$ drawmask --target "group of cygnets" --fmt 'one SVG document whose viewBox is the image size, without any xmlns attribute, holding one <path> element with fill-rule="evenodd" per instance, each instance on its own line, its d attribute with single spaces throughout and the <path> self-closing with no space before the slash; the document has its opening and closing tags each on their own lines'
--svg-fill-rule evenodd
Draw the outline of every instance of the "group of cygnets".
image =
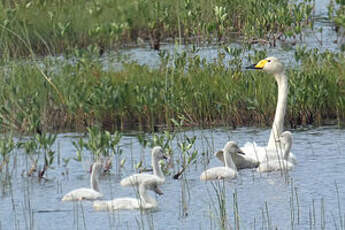
<svg viewBox="0 0 345 230">
<path fill-rule="evenodd" d="M 269 141 L 267 146 L 258 146 L 254 143 L 248 143 L 240 149 L 234 140 L 226 143 L 223 149 L 215 153 L 215 156 L 225 165 L 220 167 L 210 168 L 201 173 L 200 178 L 203 181 L 224 179 L 228 180 L 237 177 L 237 169 L 256 168 L 258 172 L 267 172 L 281 170 L 291 170 L 294 166 L 296 162 L 295 156 L 291 153 L 292 139 L 292 134 L 288 131 L 283 132 L 284 118 L 287 105 L 288 85 L 287 77 L 284 72 L 284 66 L 276 57 L 268 57 L 251 66 L 246 69 L 261 69 L 269 73 L 273 74 L 278 86 L 278 100 L 274 120 L 271 131 Z M 97 178 L 102 167 L 102 163 L 98 162 L 93 164 L 90 182 L 92 188 L 82 188 L 74 190 L 66 194 L 61 201 L 90 200 L 95 200 L 93 206 L 95 210 L 145 209 L 148 209 L 157 207 L 157 201 L 147 194 L 147 190 L 151 190 L 160 195 L 163 194 L 159 187 L 165 182 L 165 178 L 160 166 L 159 161 L 165 158 L 163 150 L 159 145 L 152 149 L 152 160 L 153 174 L 135 174 L 121 180 L 120 184 L 125 187 L 130 186 L 135 186 L 138 188 L 139 198 L 119 198 L 111 200 L 99 200 L 104 196 L 99 190 Z"/>
</svg>

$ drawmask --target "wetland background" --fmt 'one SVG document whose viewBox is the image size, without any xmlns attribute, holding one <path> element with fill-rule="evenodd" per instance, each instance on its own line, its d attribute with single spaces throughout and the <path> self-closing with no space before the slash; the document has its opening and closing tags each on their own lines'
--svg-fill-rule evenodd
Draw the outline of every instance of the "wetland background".
<svg viewBox="0 0 345 230">
<path fill-rule="evenodd" d="M 0 72 L 1 184 L 0 229 L 59 229 L 62 223 L 70 228 L 83 229 L 101 229 L 105 226 L 114 229 L 179 229 L 185 227 L 207 229 L 345 229 L 343 169 L 344 158 L 345 81 L 344 28 L 345 7 L 343 1 L 260 1 L 256 0 L 234 1 L 184 1 L 110 0 L 88 1 L 47 1 L 43 0 L 23 1 L 10 0 L 0 2 L 0 41 L 1 67 Z M 260 72 L 244 71 L 244 66 L 274 54 L 285 63 L 290 87 L 285 127 L 294 133 L 293 151 L 299 160 L 296 169 L 287 175 L 278 173 L 260 175 L 250 170 L 241 171 L 238 179 L 228 183 L 203 184 L 199 180 L 200 171 L 216 163 L 211 155 L 229 139 L 236 140 L 242 146 L 247 140 L 265 144 L 275 111 L 277 87 L 271 76 Z M 161 208 L 153 212 L 94 213 L 90 203 L 62 204 L 60 200 L 63 194 L 72 189 L 88 185 L 88 168 L 92 160 L 99 157 L 105 158 L 108 167 L 100 182 L 106 198 L 135 195 L 135 191 L 129 191 L 118 186 L 121 177 L 150 166 L 149 149 L 153 144 L 162 144 L 172 155 L 173 167 L 166 166 L 167 182 L 163 187 L 164 196 L 158 199 Z M 187 169 L 180 180 L 169 179 L 183 167 Z"/>
</svg>

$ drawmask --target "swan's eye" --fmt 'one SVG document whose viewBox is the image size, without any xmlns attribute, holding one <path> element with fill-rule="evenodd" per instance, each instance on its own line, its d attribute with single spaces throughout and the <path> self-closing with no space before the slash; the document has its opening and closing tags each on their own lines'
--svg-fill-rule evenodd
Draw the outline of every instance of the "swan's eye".
<svg viewBox="0 0 345 230">
<path fill-rule="evenodd" d="M 271 60 L 267 60 L 267 62 L 271 62 Z"/>
</svg>

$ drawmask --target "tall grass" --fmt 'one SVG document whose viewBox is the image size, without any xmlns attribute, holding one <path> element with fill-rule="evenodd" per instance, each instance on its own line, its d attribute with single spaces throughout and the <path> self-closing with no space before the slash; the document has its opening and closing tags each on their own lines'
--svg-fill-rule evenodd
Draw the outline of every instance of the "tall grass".
<svg viewBox="0 0 345 230">
<path fill-rule="evenodd" d="M 215 0 L 210 1 L 202 0 L 197 1 L 183 0 L 174 1 L 164 0 L 156 0 L 152 1 L 142 0 L 129 1 L 119 0 L 101 0 L 89 1 L 75 0 L 71 1 L 63 0 L 54 1 L 44 0 L 32 0 L 24 1 L 13 0 L 0 2 L 0 36 L 1 40 L 0 51 L 5 56 L 16 56 L 31 55 L 30 49 L 39 54 L 53 54 L 70 52 L 76 49 L 91 47 L 102 53 L 107 49 L 149 41 L 154 49 L 158 49 L 161 41 L 177 38 L 182 39 L 187 42 L 191 40 L 195 42 L 220 41 L 240 35 L 250 43 L 262 42 L 274 45 L 276 40 L 296 37 L 302 33 L 302 28 L 312 25 L 312 19 L 313 3 L 307 0 L 299 2 L 278 0 L 272 1 L 246 0 L 237 0 L 233 1 Z M 22 40 L 27 41 L 29 48 L 23 44 Z"/>
<path fill-rule="evenodd" d="M 121 70 L 104 70 L 102 64 L 91 58 L 82 57 L 76 63 L 55 61 L 51 59 L 45 59 L 40 63 L 41 71 L 31 63 L 9 64 L 0 70 L 0 123 L 2 131 L 11 130 L 26 132 L 35 132 L 39 130 L 69 130 L 80 131 L 95 125 L 108 129 L 144 129 L 155 130 L 161 127 L 174 127 L 173 119 L 179 120 L 184 117 L 184 126 L 202 126 L 225 125 L 235 126 L 246 125 L 257 125 L 262 126 L 271 125 L 275 110 L 277 88 L 272 76 L 259 71 L 242 71 L 241 65 L 228 67 L 221 58 L 210 64 L 198 56 L 181 54 L 175 58 L 175 65 L 163 64 L 157 69 L 134 63 L 123 63 Z M 297 49 L 296 59 L 300 64 L 295 68 L 287 68 L 290 87 L 286 124 L 292 127 L 309 124 L 319 125 L 330 119 L 336 119 L 341 125 L 345 118 L 345 78 L 344 70 L 345 58 L 343 54 L 323 53 L 316 50 Z M 55 88 L 42 77 L 42 71 L 48 75 Z M 254 57 L 252 61 L 257 61 L 259 57 Z"/>
</svg>

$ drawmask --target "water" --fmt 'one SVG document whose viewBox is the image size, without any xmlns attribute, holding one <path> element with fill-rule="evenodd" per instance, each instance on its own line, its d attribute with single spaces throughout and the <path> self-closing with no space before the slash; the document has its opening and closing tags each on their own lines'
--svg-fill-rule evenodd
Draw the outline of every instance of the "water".
<svg viewBox="0 0 345 230">
<path fill-rule="evenodd" d="M 169 176 L 162 188 L 164 195 L 156 198 L 159 204 L 159 210 L 140 213 L 140 211 L 96 212 L 92 209 L 92 202 L 87 201 L 79 203 L 68 202 L 62 203 L 60 200 L 63 195 L 72 189 L 89 186 L 88 161 L 78 162 L 71 160 L 68 166 L 68 176 L 62 174 L 67 170 L 55 161 L 54 168 L 48 170 L 48 181 L 38 182 L 37 177 L 21 176 L 23 170 L 27 170 L 30 165 L 19 150 L 16 154 L 16 168 L 12 173 L 11 186 L 1 185 L 0 205 L 0 229 L 62 229 L 121 229 L 149 229 L 150 225 L 154 229 L 219 229 L 218 215 L 219 211 L 215 190 L 210 182 L 206 183 L 200 181 L 199 176 L 205 167 L 201 151 L 210 154 L 222 147 L 227 140 L 236 140 L 240 145 L 253 140 L 260 144 L 265 144 L 270 130 L 264 129 L 243 128 L 235 130 L 223 129 L 196 130 L 185 132 L 188 137 L 197 136 L 195 147 L 199 152 L 197 164 L 186 171 L 184 179 L 174 180 Z M 249 169 L 240 171 L 237 179 L 225 183 L 227 216 L 230 225 L 234 227 L 233 194 L 237 192 L 240 223 L 240 229 L 266 229 L 277 226 L 281 229 L 291 229 L 291 209 L 294 214 L 294 229 L 310 229 L 310 214 L 313 218 L 315 210 L 315 229 L 321 229 L 322 211 L 321 204 L 324 204 L 325 229 L 334 229 L 336 223 L 339 228 L 338 202 L 336 190 L 336 183 L 339 189 L 342 218 L 344 218 L 345 190 L 343 165 L 345 165 L 345 130 L 332 127 L 322 127 L 316 129 L 293 131 L 294 139 L 292 152 L 297 156 L 298 165 L 285 177 L 278 172 L 265 174 L 261 174 Z M 106 199 L 125 197 L 136 197 L 136 190 L 129 188 L 122 188 L 119 184 L 120 179 L 135 172 L 133 165 L 143 157 L 145 167 L 150 167 L 150 149 L 142 149 L 135 136 L 124 136 L 120 143 L 124 152 L 121 158 L 127 159 L 124 168 L 118 173 L 116 168 L 112 168 L 112 174 L 100 177 L 100 187 Z M 60 134 L 55 149 L 60 149 L 62 159 L 75 156 L 75 150 L 71 143 L 77 140 L 77 135 Z M 219 165 L 219 161 L 212 156 L 207 168 Z M 174 141 L 174 157 L 180 153 Z M 270 225 L 267 220 L 265 202 L 267 202 Z M 184 213 L 182 203 L 183 197 L 186 202 Z M 298 195 L 299 206 L 297 206 L 296 191 Z M 293 208 L 291 208 L 291 199 L 293 199 Z M 299 210 L 299 223 L 297 224 Z"/>
<path fill-rule="evenodd" d="M 313 30 L 307 29 L 303 32 L 302 40 L 296 38 L 295 40 L 287 39 L 287 41 L 277 41 L 277 46 L 273 47 L 266 45 L 257 44 L 252 46 L 256 50 L 266 50 L 268 56 L 276 56 L 288 66 L 295 66 L 296 62 L 294 58 L 294 53 L 297 46 L 305 46 L 309 49 L 317 48 L 322 52 L 328 50 L 335 52 L 339 52 L 340 46 L 344 41 L 337 36 L 332 22 L 328 21 L 328 10 L 329 0 L 315 0 L 315 6 L 314 11 L 315 21 Z M 148 44 L 137 48 L 123 49 L 118 52 L 108 52 L 101 58 L 105 69 L 110 69 L 115 70 L 121 68 L 118 62 L 114 61 L 119 57 L 124 57 L 129 61 L 133 61 L 143 65 L 149 66 L 153 68 L 157 68 L 161 61 L 159 54 L 160 52 L 153 50 Z M 238 43 L 231 41 L 231 44 L 198 46 L 198 52 L 194 53 L 209 62 L 213 62 L 218 59 L 218 55 L 219 51 L 223 52 L 224 46 L 240 48 L 241 44 L 240 40 Z M 192 45 L 177 45 L 170 43 L 161 43 L 161 50 L 167 52 L 173 57 L 178 53 L 192 49 Z M 242 56 L 244 62 L 244 66 L 252 63 L 247 63 L 247 55 L 254 53 L 251 51 L 245 51 Z M 224 61 L 225 65 L 232 57 L 226 54 Z"/>
<path fill-rule="evenodd" d="M 334 24 L 328 20 L 328 10 L 329 0 L 315 0 L 315 7 L 314 12 L 315 20 L 313 29 L 304 29 L 301 41 L 298 35 L 296 39 L 288 39 L 285 41 L 277 41 L 277 47 L 272 47 L 268 45 L 254 44 L 251 50 L 245 50 L 241 56 L 244 66 L 253 63 L 248 63 L 248 55 L 251 55 L 255 52 L 252 50 L 265 50 L 268 56 L 276 56 L 287 66 L 296 66 L 297 64 L 294 55 L 296 47 L 307 47 L 307 49 L 312 49 L 317 48 L 322 52 L 328 50 L 332 52 L 339 52 L 341 44 L 344 43 L 344 38 L 338 36 L 334 29 Z M 161 58 L 158 51 L 152 49 L 148 43 L 142 45 L 134 48 L 122 49 L 115 51 L 108 51 L 100 57 L 96 54 L 93 58 L 101 63 L 104 71 L 116 71 L 122 69 L 122 62 L 135 62 L 139 64 L 148 66 L 152 68 L 158 68 L 161 62 Z M 203 59 L 210 63 L 218 59 L 218 55 L 220 52 L 224 53 L 224 47 L 239 48 L 243 47 L 240 40 L 237 42 L 231 41 L 231 43 L 221 45 L 219 44 L 208 44 L 204 45 L 196 44 L 198 51 L 192 55 L 198 55 Z M 166 43 L 162 42 L 160 50 L 170 55 L 169 65 L 173 65 L 174 58 L 183 51 L 187 51 L 187 55 L 191 55 L 192 45 L 177 45 L 173 43 Z M 63 56 L 53 57 L 48 57 L 48 60 L 61 64 L 65 62 L 75 64 L 78 59 L 77 57 L 67 58 Z M 232 56 L 226 54 L 223 63 L 227 65 Z M 41 68 L 46 65 L 39 59 L 38 64 Z M 58 72 L 59 68 L 54 67 L 49 71 Z M 27 61 L 22 62 L 16 60 L 16 64 L 27 64 Z"/>
</svg>

